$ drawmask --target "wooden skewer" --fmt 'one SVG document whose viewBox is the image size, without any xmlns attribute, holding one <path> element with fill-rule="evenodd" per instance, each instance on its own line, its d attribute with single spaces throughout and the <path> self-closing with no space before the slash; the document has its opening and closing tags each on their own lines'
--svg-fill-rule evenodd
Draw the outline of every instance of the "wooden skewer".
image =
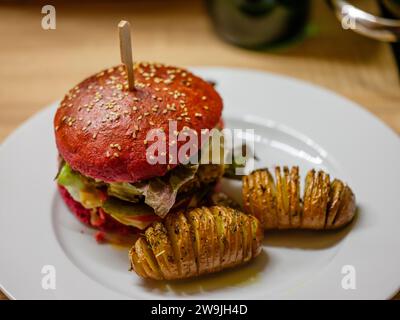
<svg viewBox="0 0 400 320">
<path fill-rule="evenodd" d="M 131 33 L 130 22 L 123 20 L 121 20 L 118 25 L 119 30 L 120 50 L 121 60 L 125 67 L 128 77 L 128 86 L 130 91 L 135 91 L 134 80 L 134 72 L 133 67 L 132 50 L 131 37 Z"/>
</svg>

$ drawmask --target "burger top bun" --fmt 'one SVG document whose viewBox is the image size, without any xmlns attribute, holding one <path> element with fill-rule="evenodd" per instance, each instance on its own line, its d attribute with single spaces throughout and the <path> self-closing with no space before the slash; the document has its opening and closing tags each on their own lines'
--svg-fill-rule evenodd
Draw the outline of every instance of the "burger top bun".
<svg viewBox="0 0 400 320">
<path fill-rule="evenodd" d="M 145 139 L 149 130 L 159 128 L 164 131 L 167 139 L 167 159 L 169 159 L 168 148 L 169 138 L 169 120 L 176 120 L 178 132 L 186 127 L 193 129 L 200 136 L 201 129 L 213 129 L 220 120 L 222 108 L 222 99 L 210 84 L 184 69 L 153 63 L 137 63 L 134 69 L 136 91 L 128 91 L 127 75 L 122 65 L 105 70 L 88 78 L 69 91 L 60 104 L 54 119 L 54 127 L 57 147 L 62 158 L 75 170 L 86 176 L 108 182 L 134 182 L 163 175 L 177 164 L 150 164 L 146 157 L 146 149 L 152 144 Z M 185 142 L 177 143 L 178 149 Z"/>
</svg>

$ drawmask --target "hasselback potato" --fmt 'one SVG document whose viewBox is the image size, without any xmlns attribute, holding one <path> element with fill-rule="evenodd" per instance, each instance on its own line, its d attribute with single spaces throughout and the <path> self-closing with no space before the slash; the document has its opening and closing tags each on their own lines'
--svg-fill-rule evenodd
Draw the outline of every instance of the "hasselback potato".
<svg viewBox="0 0 400 320">
<path fill-rule="evenodd" d="M 129 252 L 132 268 L 140 277 L 160 280 L 181 279 L 219 271 L 228 268 L 247 262 L 261 252 L 261 242 L 263 238 L 262 227 L 257 219 L 234 209 L 220 206 L 197 208 L 189 212 L 180 212 L 170 213 L 164 221 L 154 223 L 140 236 Z"/>
<path fill-rule="evenodd" d="M 323 171 L 310 170 L 306 176 L 303 199 L 300 195 L 300 180 L 298 167 L 289 168 L 285 166 L 282 171 L 280 167 L 275 167 L 275 180 L 268 169 L 259 169 L 244 177 L 242 190 L 244 211 L 257 217 L 265 229 L 310 229 L 319 230 L 339 228 L 349 223 L 354 218 L 356 206 L 354 194 L 349 186 L 336 179 L 331 182 L 328 174 Z"/>
</svg>

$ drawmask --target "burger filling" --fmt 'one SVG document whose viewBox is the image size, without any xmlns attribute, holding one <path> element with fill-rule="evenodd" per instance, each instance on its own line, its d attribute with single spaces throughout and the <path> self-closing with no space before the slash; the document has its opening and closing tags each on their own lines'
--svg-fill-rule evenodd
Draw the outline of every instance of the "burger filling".
<svg viewBox="0 0 400 320">
<path fill-rule="evenodd" d="M 105 213 L 110 215 L 122 224 L 136 227 L 143 229 L 157 219 L 165 217 L 169 211 L 183 207 L 195 207 L 213 187 L 218 180 L 223 174 L 224 166 L 217 164 L 193 164 L 181 165 L 169 171 L 165 176 L 135 183 L 119 182 L 108 183 L 87 177 L 72 169 L 67 163 L 63 162 L 56 181 L 65 188 L 75 200 L 88 209 L 102 208 Z"/>
</svg>

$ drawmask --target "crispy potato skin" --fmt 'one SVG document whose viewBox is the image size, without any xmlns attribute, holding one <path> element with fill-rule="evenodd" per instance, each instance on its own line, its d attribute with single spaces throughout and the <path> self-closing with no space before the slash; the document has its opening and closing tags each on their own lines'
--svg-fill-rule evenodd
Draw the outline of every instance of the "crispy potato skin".
<svg viewBox="0 0 400 320">
<path fill-rule="evenodd" d="M 260 254 L 263 231 L 261 224 L 256 218 L 234 209 L 220 206 L 197 208 L 189 212 L 177 212 L 169 214 L 164 222 L 154 222 L 136 242 L 129 253 L 132 268 L 140 277 L 158 280 L 170 280 L 187 278 L 215 272 L 245 263 Z"/>
<path fill-rule="evenodd" d="M 309 171 L 305 179 L 305 184 L 303 200 L 300 196 L 300 180 L 298 167 L 284 167 L 282 172 L 281 167 L 275 167 L 275 181 L 268 169 L 259 169 L 244 177 L 242 192 L 245 212 L 258 218 L 265 229 L 308 229 L 317 230 L 336 229 L 344 226 L 352 220 L 355 214 L 356 206 L 355 196 L 350 187 L 339 180 L 330 181 L 330 177 L 326 172 L 313 170 Z"/>
<path fill-rule="evenodd" d="M 271 173 L 267 170 L 256 170 L 251 175 L 243 176 L 243 185 L 242 189 L 244 212 L 253 214 L 261 223 L 265 229 L 275 229 L 279 228 L 278 212 L 276 194 L 276 187 Z"/>
</svg>

